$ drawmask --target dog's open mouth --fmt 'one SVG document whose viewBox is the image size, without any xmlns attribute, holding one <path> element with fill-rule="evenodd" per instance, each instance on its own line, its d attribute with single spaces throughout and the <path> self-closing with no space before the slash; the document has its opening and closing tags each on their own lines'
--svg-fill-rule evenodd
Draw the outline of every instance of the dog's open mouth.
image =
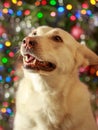
<svg viewBox="0 0 98 130">
<path fill-rule="evenodd" d="M 56 65 L 50 62 L 41 60 L 37 58 L 36 57 L 29 54 L 26 54 L 23 56 L 24 68 L 29 69 L 38 70 L 49 71 L 53 71 L 56 67 Z"/>
</svg>

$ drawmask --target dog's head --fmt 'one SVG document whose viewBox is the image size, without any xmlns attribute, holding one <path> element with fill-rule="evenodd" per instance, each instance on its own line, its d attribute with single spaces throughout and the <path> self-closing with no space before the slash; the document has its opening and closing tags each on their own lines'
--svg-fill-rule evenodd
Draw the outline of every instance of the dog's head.
<svg viewBox="0 0 98 130">
<path fill-rule="evenodd" d="M 21 47 L 21 53 L 23 57 L 23 61 L 24 67 L 25 68 L 31 72 L 36 72 L 46 74 L 52 72 L 52 73 L 58 71 L 64 73 L 71 72 L 75 69 L 79 68 L 81 66 L 91 65 L 98 64 L 98 59 L 97 55 L 90 50 L 85 46 L 78 43 L 70 34 L 63 30 L 59 28 L 54 28 L 46 26 L 42 26 L 35 29 L 28 35 L 28 36 L 24 38 Z"/>
</svg>

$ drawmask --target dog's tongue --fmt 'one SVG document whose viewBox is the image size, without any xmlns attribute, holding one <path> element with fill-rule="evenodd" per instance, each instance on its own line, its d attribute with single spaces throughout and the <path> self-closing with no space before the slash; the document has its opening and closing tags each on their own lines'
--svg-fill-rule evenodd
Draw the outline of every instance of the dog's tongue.
<svg viewBox="0 0 98 130">
<path fill-rule="evenodd" d="M 30 62 L 35 58 L 31 56 L 32 55 L 26 54 L 25 56 L 25 60 L 28 64 Z"/>
<path fill-rule="evenodd" d="M 28 66 L 30 62 L 30 65 L 38 67 L 39 66 L 45 66 L 47 62 L 40 61 L 33 57 L 32 55 L 26 54 L 24 58 L 25 58 L 25 62 L 28 63 Z"/>
</svg>

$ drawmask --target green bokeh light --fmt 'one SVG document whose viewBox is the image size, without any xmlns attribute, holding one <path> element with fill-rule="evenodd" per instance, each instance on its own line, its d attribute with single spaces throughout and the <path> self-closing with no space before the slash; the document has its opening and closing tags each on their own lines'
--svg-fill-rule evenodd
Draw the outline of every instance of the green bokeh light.
<svg viewBox="0 0 98 130">
<path fill-rule="evenodd" d="M 12 68 L 8 68 L 8 72 L 11 72 L 12 70 Z"/>
<path fill-rule="evenodd" d="M 5 57 L 2 58 L 2 63 L 6 64 L 8 61 L 9 60 Z"/>
<path fill-rule="evenodd" d="M 38 12 L 37 16 L 39 19 L 43 17 L 43 13 L 42 12 Z"/>
<path fill-rule="evenodd" d="M 56 6 L 56 1 L 55 0 L 51 0 L 50 3 L 50 5 L 54 6 L 55 4 Z"/>
</svg>

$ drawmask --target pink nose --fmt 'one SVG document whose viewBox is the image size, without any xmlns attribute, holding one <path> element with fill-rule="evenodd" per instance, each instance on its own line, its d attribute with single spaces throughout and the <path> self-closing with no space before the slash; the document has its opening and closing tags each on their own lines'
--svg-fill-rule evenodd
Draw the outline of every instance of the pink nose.
<svg viewBox="0 0 98 130">
<path fill-rule="evenodd" d="M 34 38 L 30 37 L 27 37 L 23 39 L 23 46 L 29 49 L 35 47 L 37 43 L 37 42 Z"/>
</svg>

